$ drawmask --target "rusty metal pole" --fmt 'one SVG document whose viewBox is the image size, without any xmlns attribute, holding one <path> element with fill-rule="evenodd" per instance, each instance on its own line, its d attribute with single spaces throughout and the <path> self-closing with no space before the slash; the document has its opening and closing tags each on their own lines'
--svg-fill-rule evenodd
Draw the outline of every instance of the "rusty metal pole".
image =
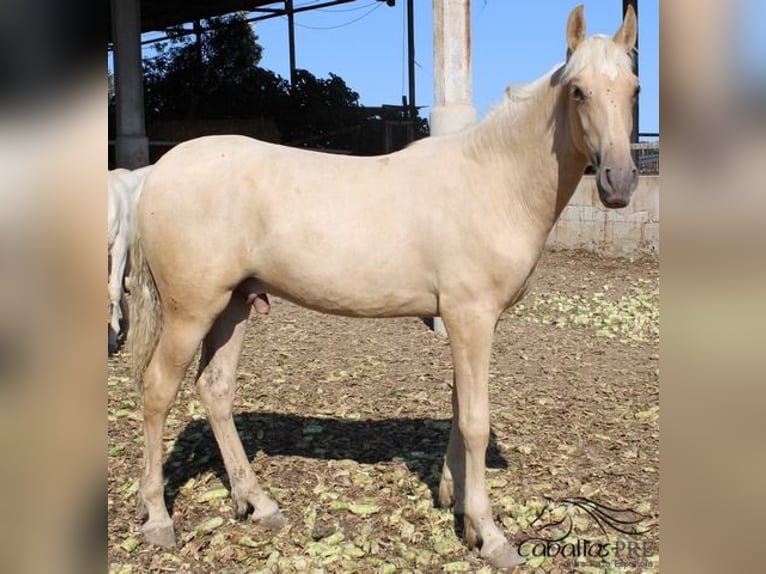
<svg viewBox="0 0 766 574">
<path fill-rule="evenodd" d="M 470 0 L 433 0 L 434 74 L 434 104 L 430 116 L 430 127 L 431 135 L 435 136 L 459 131 L 476 122 L 478 114 L 472 104 L 471 47 L 471 29 Z M 439 334 L 447 335 L 442 319 L 435 317 L 432 329 Z"/>
</svg>

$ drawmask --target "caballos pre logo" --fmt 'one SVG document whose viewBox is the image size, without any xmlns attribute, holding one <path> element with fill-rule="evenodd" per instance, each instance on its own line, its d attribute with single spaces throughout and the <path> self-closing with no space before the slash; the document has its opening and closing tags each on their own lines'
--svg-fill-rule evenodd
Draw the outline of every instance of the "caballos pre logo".
<svg viewBox="0 0 766 574">
<path fill-rule="evenodd" d="M 523 539 L 519 544 L 519 553 L 528 560 L 537 557 L 575 559 L 586 559 L 588 563 L 597 562 L 602 563 L 611 558 L 614 566 L 626 565 L 644 567 L 649 566 L 646 559 L 657 554 L 656 544 L 640 538 L 652 528 L 644 523 L 650 518 L 630 508 L 617 508 L 583 497 L 573 497 L 559 500 L 547 499 L 547 503 L 530 524 L 536 534 Z M 575 521 L 583 522 L 583 518 L 596 524 L 603 535 L 603 539 L 586 538 L 575 534 Z M 619 538 L 610 540 L 609 531 L 618 533 Z"/>
</svg>

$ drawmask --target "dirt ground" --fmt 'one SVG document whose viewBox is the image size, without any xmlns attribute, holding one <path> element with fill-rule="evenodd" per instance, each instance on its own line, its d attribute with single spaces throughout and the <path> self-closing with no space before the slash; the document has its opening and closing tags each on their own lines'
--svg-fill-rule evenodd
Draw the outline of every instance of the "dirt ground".
<svg viewBox="0 0 766 574">
<path fill-rule="evenodd" d="M 275 535 L 234 519 L 221 458 L 192 383 L 191 368 L 165 428 L 167 498 L 179 544 L 170 552 L 143 542 L 134 500 L 142 467 L 141 415 L 126 352 L 109 359 L 108 550 L 110 572 L 495 572 L 461 544 L 452 512 L 433 507 L 450 427 L 451 364 L 447 340 L 430 333 L 418 319 L 378 320 L 348 319 L 318 314 L 276 299 L 269 317 L 252 317 L 239 369 L 235 424 L 262 485 L 280 505 L 291 524 Z M 659 572 L 659 268 L 656 260 L 629 261 L 599 258 L 585 253 L 547 252 L 542 258 L 532 292 L 502 318 L 496 333 L 490 376 L 492 433 L 488 455 L 488 487 L 496 520 L 516 545 L 534 537 L 559 543 L 523 543 L 529 561 L 518 572 Z M 586 544 L 607 550 L 598 557 L 584 548 Z"/>
</svg>

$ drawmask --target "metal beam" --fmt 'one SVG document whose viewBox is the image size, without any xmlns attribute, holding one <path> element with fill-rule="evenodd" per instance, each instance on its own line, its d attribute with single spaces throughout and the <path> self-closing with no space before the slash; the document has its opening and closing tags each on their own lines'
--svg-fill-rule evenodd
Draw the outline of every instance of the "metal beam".
<svg viewBox="0 0 766 574">
<path fill-rule="evenodd" d="M 331 0 L 318 4 L 314 4 L 306 6 L 302 6 L 297 8 L 293 7 L 292 12 L 294 14 L 325 8 L 348 3 L 357 0 Z M 254 22 L 287 15 L 287 8 L 283 9 L 263 9 L 253 10 L 253 12 L 263 12 L 268 14 L 261 16 L 252 17 L 247 20 L 249 22 Z"/>
<path fill-rule="evenodd" d="M 408 69 L 409 91 L 409 117 L 413 119 L 417 116 L 417 111 L 415 95 L 415 49 L 414 26 L 414 0 L 407 0 L 407 20 L 408 42 Z"/>
<path fill-rule="evenodd" d="M 290 83 L 291 87 L 295 85 L 297 76 L 296 67 L 295 38 L 294 9 L 293 0 L 285 0 L 285 11 L 287 15 L 288 27 L 289 60 Z"/>
<path fill-rule="evenodd" d="M 286 7 L 284 8 L 258 8 L 247 11 L 250 13 L 256 13 L 261 15 L 248 17 L 246 21 L 249 23 L 253 23 L 279 17 L 288 16 L 288 11 Z M 323 8 L 350 3 L 357 0 L 330 0 L 323 3 L 295 8 L 293 5 L 292 13 L 295 14 Z M 147 45 L 168 40 L 170 37 L 166 35 L 164 36 L 150 39 L 142 41 L 142 45 Z M 213 25 L 203 29 L 204 32 L 216 29 L 218 26 Z M 185 35 L 191 35 L 193 31 L 187 29 Z M 178 35 L 173 36 L 178 38 Z"/>
</svg>

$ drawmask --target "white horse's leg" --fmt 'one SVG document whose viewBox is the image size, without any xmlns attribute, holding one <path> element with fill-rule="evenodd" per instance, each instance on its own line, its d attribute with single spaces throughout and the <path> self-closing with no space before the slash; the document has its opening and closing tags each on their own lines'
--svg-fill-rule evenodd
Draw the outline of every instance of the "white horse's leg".
<svg viewBox="0 0 766 574">
<path fill-rule="evenodd" d="M 208 413 L 208 417 L 222 456 L 230 481 L 235 515 L 239 518 L 246 516 L 252 509 L 251 519 L 266 527 L 274 529 L 281 527 L 287 523 L 278 506 L 260 487 L 248 459 L 233 421 L 232 407 L 236 386 L 236 369 L 246 329 L 250 306 L 242 294 L 235 292 L 228 306 L 216 321 L 203 343 L 197 387 Z"/>
<path fill-rule="evenodd" d="M 457 400 L 456 420 L 463 449 L 459 446 L 456 433 L 451 433 L 451 443 L 447 458 L 447 467 L 454 482 L 455 514 L 464 514 L 464 537 L 469 546 L 481 545 L 480 553 L 489 563 L 498 568 L 508 568 L 523 562 L 516 550 L 507 540 L 499 527 L 493 521 L 490 501 L 487 493 L 485 477 L 485 459 L 490 433 L 488 390 L 488 375 L 492 340 L 498 314 L 495 310 L 484 309 L 479 306 L 462 305 L 458 307 L 446 308 L 442 314 L 450 340 L 454 365 L 454 382 Z"/>
<path fill-rule="evenodd" d="M 163 456 L 163 431 L 166 418 L 188 366 L 209 326 L 195 321 L 164 317 L 162 331 L 157 346 L 144 374 L 142 388 L 144 428 L 144 469 L 139 494 L 139 511 L 147 520 L 142 528 L 148 541 L 168 548 L 176 543 L 172 520 L 168 513 L 164 500 L 164 485 L 162 468 Z"/>
<path fill-rule="evenodd" d="M 121 328 L 120 323 L 122 316 L 121 302 L 123 290 L 123 279 L 127 261 L 128 249 L 128 245 L 127 238 L 121 233 L 116 239 L 112 247 L 111 254 L 112 261 L 108 285 L 108 290 L 110 305 L 110 325 L 115 335 L 119 335 Z"/>
<path fill-rule="evenodd" d="M 108 325 L 108 352 L 110 356 L 116 351 L 118 347 L 117 336 L 112 330 L 111 325 Z"/>
</svg>

